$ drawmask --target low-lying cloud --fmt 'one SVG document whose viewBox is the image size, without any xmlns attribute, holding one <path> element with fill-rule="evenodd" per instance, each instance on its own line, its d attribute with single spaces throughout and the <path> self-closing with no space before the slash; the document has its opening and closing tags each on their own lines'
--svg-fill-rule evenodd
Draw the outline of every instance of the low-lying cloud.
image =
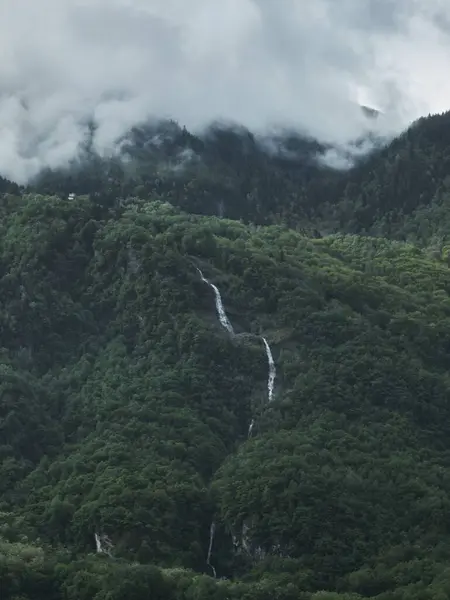
<svg viewBox="0 0 450 600">
<path fill-rule="evenodd" d="M 109 151 L 129 128 L 153 117 L 173 118 L 195 132 L 216 119 L 231 120 L 260 133 L 281 125 L 303 130 L 320 140 L 344 147 L 374 126 L 384 135 L 396 134 L 418 116 L 450 109 L 450 83 L 446 78 L 450 55 L 450 6 L 446 0 L 315 0 L 309 3 L 294 0 L 62 0 L 2 0 L 0 12 L 0 174 L 23 183 L 45 166 L 58 167 L 75 157 L 92 120 L 96 123 L 95 146 L 99 152 Z M 370 120 L 355 106 L 359 102 L 384 111 L 376 121 Z"/>
</svg>

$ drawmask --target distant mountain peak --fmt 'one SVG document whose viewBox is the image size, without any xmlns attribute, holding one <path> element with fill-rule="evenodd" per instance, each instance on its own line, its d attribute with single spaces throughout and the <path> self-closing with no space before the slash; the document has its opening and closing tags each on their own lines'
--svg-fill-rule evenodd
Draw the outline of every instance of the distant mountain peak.
<svg viewBox="0 0 450 600">
<path fill-rule="evenodd" d="M 376 119 L 382 112 L 374 108 L 370 107 L 366 105 L 360 105 L 361 110 L 363 111 L 364 115 L 370 118 Z"/>
</svg>

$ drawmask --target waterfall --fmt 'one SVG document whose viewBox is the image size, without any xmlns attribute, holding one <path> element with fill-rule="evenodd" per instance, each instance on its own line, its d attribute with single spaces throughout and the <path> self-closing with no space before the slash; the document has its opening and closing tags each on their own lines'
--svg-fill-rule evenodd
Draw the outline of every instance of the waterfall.
<svg viewBox="0 0 450 600">
<path fill-rule="evenodd" d="M 244 521 L 242 525 L 241 544 L 243 549 L 249 554 L 251 554 L 250 541 L 248 534 L 249 528 L 249 527 Z"/>
<path fill-rule="evenodd" d="M 106 535 L 100 535 L 97 533 L 94 534 L 95 540 L 97 553 L 102 553 L 111 556 L 112 544 L 110 538 Z"/>
<path fill-rule="evenodd" d="M 201 270 L 197 266 L 197 269 L 203 282 L 210 286 L 213 290 L 215 295 L 215 302 L 217 314 L 221 325 L 231 334 L 234 335 L 234 329 L 226 314 L 222 301 L 219 289 L 215 285 L 205 278 Z M 269 404 L 273 399 L 274 387 L 276 376 L 276 367 L 270 347 L 265 337 L 261 336 L 264 344 L 268 362 L 268 379 L 267 383 L 268 399 Z M 247 554 L 251 554 L 251 541 L 248 534 L 250 527 L 244 522 L 242 525 L 242 530 L 240 543 L 236 535 L 232 534 L 233 545 L 237 551 L 240 546 Z M 206 561 L 207 566 L 211 568 L 214 578 L 216 578 L 216 571 L 214 567 L 211 563 L 211 556 L 215 533 L 215 523 L 212 522 L 210 528 L 209 544 Z M 264 557 L 265 553 L 262 548 L 257 547 L 254 553 L 256 557 L 260 559 Z M 255 419 L 252 417 L 248 429 L 248 439 L 252 436 L 253 429 L 255 424 Z"/>
<path fill-rule="evenodd" d="M 211 556 L 214 538 L 215 532 L 215 525 L 214 520 L 211 524 L 210 529 L 209 544 L 207 556 L 206 563 L 211 569 L 213 573 L 214 578 L 216 578 L 216 571 L 214 567 L 211 563 Z"/>
<path fill-rule="evenodd" d="M 268 386 L 268 399 L 270 403 L 273 398 L 274 385 L 276 374 L 276 369 L 274 360 L 271 351 L 270 347 L 266 339 L 262 337 L 265 347 L 268 360 L 269 367 Z"/>
<path fill-rule="evenodd" d="M 214 290 L 216 310 L 220 323 L 230 334 L 234 335 L 234 330 L 226 314 L 222 301 L 219 289 L 215 285 L 205 278 L 201 270 L 197 266 L 197 269 L 203 282 L 210 286 Z M 268 362 L 268 378 L 267 382 L 268 400 L 269 404 L 273 399 L 274 387 L 276 376 L 276 367 L 270 347 L 265 337 L 261 336 L 264 344 Z M 244 521 L 242 528 L 240 539 L 232 533 L 232 540 L 236 552 L 241 548 L 247 553 L 252 555 L 251 541 L 249 534 L 249 527 Z M 214 578 L 216 578 L 216 571 L 214 567 L 211 563 L 211 556 L 215 533 L 215 524 L 213 520 L 210 527 L 209 545 L 207 554 L 206 563 L 213 573 Z M 259 560 L 265 557 L 267 553 L 259 546 L 254 549 L 253 556 Z M 252 436 L 253 429 L 255 424 L 255 419 L 252 417 L 248 429 L 248 439 Z M 278 551 L 279 547 L 274 546 L 274 550 Z"/>
<path fill-rule="evenodd" d="M 210 286 L 213 290 L 215 294 L 215 301 L 218 317 L 221 324 L 228 332 L 234 335 L 234 330 L 226 314 L 222 301 L 219 289 L 215 285 L 205 278 L 201 270 L 197 266 L 197 269 L 203 282 Z M 267 386 L 268 390 L 268 401 L 271 402 L 273 398 L 274 385 L 276 376 L 276 368 L 270 347 L 265 337 L 262 337 L 264 344 L 267 356 L 269 368 L 268 382 Z M 254 424 L 254 420 L 252 420 L 248 430 L 248 437 L 250 437 Z"/>
<path fill-rule="evenodd" d="M 229 333 L 234 334 L 233 328 L 225 312 L 222 301 L 220 293 L 217 287 L 208 280 L 204 276 L 201 270 L 197 268 L 203 282 L 204 282 L 212 288 L 215 294 L 215 300 L 217 313 L 221 324 Z"/>
</svg>

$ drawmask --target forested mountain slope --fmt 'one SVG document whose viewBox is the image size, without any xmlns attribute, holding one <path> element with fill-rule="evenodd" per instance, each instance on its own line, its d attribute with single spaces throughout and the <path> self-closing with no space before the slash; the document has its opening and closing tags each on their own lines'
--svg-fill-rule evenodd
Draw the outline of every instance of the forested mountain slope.
<svg viewBox="0 0 450 600">
<path fill-rule="evenodd" d="M 190 599 L 401 599 L 447 598 L 450 587 L 450 498 L 450 375 L 450 278 L 447 264 L 414 245 L 386 239 L 342 234 L 313 239 L 282 224 L 265 226 L 180 211 L 157 195 L 110 202 L 107 196 L 20 195 L 11 186 L 1 201 L 0 262 L 1 392 L 0 411 L 0 578 L 2 599 L 101 600 L 157 598 Z M 269 366 L 264 337 L 273 356 L 276 372 L 273 399 L 268 390 Z M 233 332 L 222 326 L 217 310 L 218 297 L 211 284 L 216 285 Z"/>
<path fill-rule="evenodd" d="M 120 155 L 110 159 L 99 159 L 88 144 L 81 156 L 81 160 L 65 171 L 43 173 L 25 191 L 44 194 L 88 194 L 95 197 L 97 202 L 110 205 L 134 195 L 142 199 L 155 198 L 169 202 L 191 213 L 220 216 L 258 224 L 283 224 L 314 236 L 340 232 L 369 234 L 409 241 L 432 248 L 439 253 L 448 241 L 449 219 L 449 168 L 450 112 L 421 119 L 388 145 L 372 152 L 367 158 L 361 157 L 351 170 L 338 170 L 325 166 L 323 160 L 330 148 L 292 132 L 285 132 L 267 137 L 256 136 L 242 128 L 228 128 L 216 125 L 201 135 L 194 135 L 172 122 L 156 124 L 134 129 L 122 142 Z M 15 184 L 0 180 L 0 191 L 18 192 Z"/>
</svg>

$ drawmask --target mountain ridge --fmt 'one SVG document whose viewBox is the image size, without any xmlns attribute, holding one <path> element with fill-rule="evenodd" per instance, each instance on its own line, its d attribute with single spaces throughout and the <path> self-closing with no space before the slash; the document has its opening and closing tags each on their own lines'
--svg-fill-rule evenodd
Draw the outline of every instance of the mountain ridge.
<svg viewBox="0 0 450 600">
<path fill-rule="evenodd" d="M 258 138 L 245 129 L 228 128 L 219 124 L 207 131 L 204 136 L 195 136 L 171 121 L 133 129 L 120 145 L 122 154 L 110 159 L 102 159 L 89 151 L 82 160 L 66 170 L 43 172 L 27 189 L 4 181 L 1 187 L 4 191 L 67 195 L 71 193 L 95 195 L 109 205 L 132 196 L 143 198 L 157 197 L 189 212 L 238 219 L 259 224 L 283 223 L 311 235 L 315 230 L 326 234 L 340 232 L 379 235 L 433 245 L 437 239 L 421 240 L 415 229 L 434 202 L 431 218 L 436 228 L 443 214 L 439 207 L 447 193 L 447 158 L 444 132 L 448 130 L 448 112 L 419 120 L 398 137 L 389 143 L 373 140 L 371 153 L 363 152 L 365 146 L 336 150 L 339 164 L 355 164 L 352 168 L 338 169 L 327 166 L 322 160 L 332 148 L 294 132 L 282 132 L 277 136 Z"/>
<path fill-rule="evenodd" d="M 448 114 L 421 120 L 397 140 L 348 172 L 280 164 L 231 131 L 205 149 L 209 162 L 166 173 L 164 181 L 145 153 L 145 135 L 136 147 L 141 162 L 100 161 L 67 173 L 47 173 L 26 190 L 2 180 L 0 211 L 0 326 L 2 332 L 0 402 L 0 580 L 4 600 L 121 600 L 127 598 L 211 599 L 393 600 L 446 597 L 450 538 L 447 525 L 450 493 L 448 430 L 450 400 L 450 288 L 446 226 L 446 164 L 450 138 L 444 137 Z M 276 370 L 275 389 L 270 396 L 270 361 L 261 337 L 267 340 Z M 221 322 L 217 295 L 215 286 L 235 336 Z M 194 145 L 189 133 L 174 126 L 175 131 Z M 316 148 L 294 139 L 301 151 Z"/>
</svg>

